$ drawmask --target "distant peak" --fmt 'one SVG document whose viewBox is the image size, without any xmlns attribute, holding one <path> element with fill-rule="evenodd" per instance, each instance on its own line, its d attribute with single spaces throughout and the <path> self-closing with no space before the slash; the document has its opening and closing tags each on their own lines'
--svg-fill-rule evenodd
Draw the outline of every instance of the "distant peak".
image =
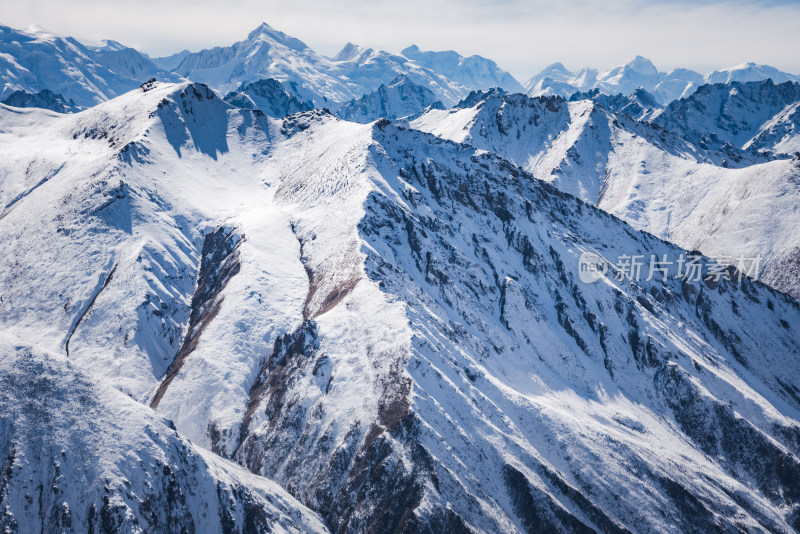
<svg viewBox="0 0 800 534">
<path fill-rule="evenodd" d="M 567 70 L 563 63 L 559 62 L 555 62 L 542 69 L 545 71 L 552 71 L 554 70 L 565 71 Z"/>
<path fill-rule="evenodd" d="M 263 22 L 247 35 L 249 39 L 254 39 L 262 35 L 268 35 L 273 33 L 277 31 L 265 22 Z"/>
<path fill-rule="evenodd" d="M 348 42 L 338 54 L 332 59 L 335 61 L 359 61 L 364 55 L 373 53 L 373 49 L 369 48 L 365 48 L 350 42 Z"/>
<path fill-rule="evenodd" d="M 353 59 L 358 56 L 361 50 L 361 47 L 351 42 L 347 42 L 345 46 L 334 56 L 333 61 L 348 61 Z"/>
<path fill-rule="evenodd" d="M 633 60 L 629 62 L 626 66 L 640 73 L 645 74 L 658 74 L 658 70 L 652 62 L 652 61 L 638 54 Z"/>
<path fill-rule="evenodd" d="M 99 45 L 95 48 L 114 51 L 118 51 L 127 49 L 128 47 L 116 41 L 108 39 L 100 41 Z"/>
<path fill-rule="evenodd" d="M 273 41 L 292 49 L 297 50 L 303 50 L 309 47 L 304 42 L 296 38 L 289 36 L 283 32 L 275 29 L 263 21 L 261 24 L 248 34 L 247 41 L 251 42 L 262 41 Z"/>
<path fill-rule="evenodd" d="M 32 24 L 23 31 L 27 34 L 35 37 L 39 39 L 51 39 L 55 38 L 55 34 L 47 30 L 41 26 L 36 24 Z"/>
<path fill-rule="evenodd" d="M 412 45 L 406 48 L 401 51 L 401 54 L 407 57 L 409 57 L 414 54 L 419 53 L 420 49 L 417 45 L 413 44 Z"/>
</svg>

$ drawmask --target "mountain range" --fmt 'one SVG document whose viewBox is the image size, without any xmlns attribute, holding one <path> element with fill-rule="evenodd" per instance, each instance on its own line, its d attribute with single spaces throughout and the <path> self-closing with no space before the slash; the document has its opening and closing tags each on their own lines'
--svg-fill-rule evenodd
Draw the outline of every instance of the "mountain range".
<svg viewBox="0 0 800 534">
<path fill-rule="evenodd" d="M 562 63 L 551 64 L 524 84 L 529 96 L 559 95 L 567 99 L 576 92 L 597 89 L 607 94 L 613 95 L 619 93 L 628 95 L 641 88 L 651 93 L 661 105 L 665 105 L 677 99 L 689 96 L 702 85 L 707 84 L 771 80 L 776 83 L 789 81 L 800 82 L 800 75 L 788 74 L 770 66 L 751 63 L 742 64 L 731 68 L 713 71 L 705 75 L 683 68 L 674 69 L 668 72 L 660 72 L 650 60 L 637 55 L 632 61 L 624 65 L 604 71 L 593 68 L 584 68 L 576 72 L 569 71 Z"/>
<path fill-rule="evenodd" d="M 587 67 L 574 73 L 558 62 L 550 65 L 522 85 L 493 61 L 476 55 L 465 57 L 453 51 L 424 51 L 413 45 L 396 54 L 348 43 L 332 59 L 317 53 L 300 40 L 262 23 L 243 40 L 230 45 L 193 52 L 186 50 L 160 58 L 151 58 L 145 54 L 112 40 L 104 40 L 97 46 L 85 45 L 70 37 L 59 37 L 36 26 L 21 31 L 0 25 L 0 79 L 4 83 L 0 101 L 17 89 L 32 93 L 48 89 L 85 108 L 131 90 L 149 79 L 171 82 L 186 79 L 205 83 L 223 96 L 241 86 L 270 78 L 285 84 L 293 84 L 299 100 L 332 109 L 376 90 L 401 75 L 432 92 L 445 106 L 452 106 L 473 91 L 499 87 L 511 93 L 527 91 L 530 96 L 558 95 L 567 98 L 575 93 L 596 90 L 609 95 L 630 95 L 639 88 L 649 92 L 661 106 L 691 94 L 703 84 L 760 81 L 770 79 L 774 82 L 800 81 L 800 76 L 784 73 L 773 67 L 748 63 L 702 75 L 682 67 L 666 73 L 658 71 L 651 61 L 639 56 L 627 64 L 605 71 Z"/>
<path fill-rule="evenodd" d="M 256 110 L 232 107 L 201 84 L 151 84 L 74 116 L 1 107 L 3 171 L 0 243 L 4 256 L 0 326 L 14 338 L 3 346 L 6 378 L 4 421 L 18 438 L 2 441 L 4 522 L 26 525 L 32 516 L 52 531 L 69 516 L 72 528 L 82 530 L 110 515 L 141 526 L 156 524 L 148 487 L 182 488 L 184 477 L 224 478 L 230 491 L 245 483 L 249 495 L 281 495 L 267 480 L 247 481 L 242 473 L 203 452 L 162 453 L 136 444 L 140 460 L 123 460 L 124 440 L 108 451 L 96 444 L 107 437 L 106 419 L 129 439 L 164 444 L 171 431 L 145 417 L 167 417 L 182 437 L 283 486 L 334 531 L 533 531 L 537 529 L 618 531 L 729 528 L 786 530 L 799 526 L 799 399 L 800 307 L 796 301 L 748 278 L 703 282 L 640 279 L 615 268 L 594 285 L 578 281 L 578 257 L 586 250 L 613 261 L 625 253 L 662 256 L 685 252 L 548 185 L 500 157 L 385 122 L 358 125 L 315 110 L 275 120 Z M 195 484 L 169 519 L 186 525 L 217 497 Z M 113 461 L 116 482 L 65 476 L 70 459 L 95 450 L 84 469 L 98 469 Z M 35 431 L 29 415 L 46 410 L 74 432 L 39 434 L 48 448 L 29 451 Z M 314 521 L 314 515 L 282 496 L 284 508 L 263 514 L 277 522 Z M 25 484 L 29 473 L 68 489 L 50 493 Z M 43 365 L 54 386 L 37 385 L 29 368 Z M 219 517 L 240 529 L 248 518 L 221 510 Z M 79 434 L 73 416 L 94 421 Z M 37 396 L 51 390 L 59 405 Z M 95 392 L 93 380 L 115 388 Z M 26 491 L 36 505 L 25 508 Z"/>
<path fill-rule="evenodd" d="M 234 45 L 152 59 L 112 40 L 92 47 L 36 29 L 0 29 L 3 90 L 0 111 L 0 338 L 0 529 L 4 532 L 464 532 L 795 532 L 800 530 L 800 166 L 798 127 L 800 84 L 762 66 L 733 69 L 704 77 L 681 69 L 664 75 L 643 58 L 611 71 L 573 73 L 556 63 L 523 94 L 513 78 L 487 58 L 408 48 L 398 55 L 348 44 L 331 59 L 265 24 Z"/>
</svg>

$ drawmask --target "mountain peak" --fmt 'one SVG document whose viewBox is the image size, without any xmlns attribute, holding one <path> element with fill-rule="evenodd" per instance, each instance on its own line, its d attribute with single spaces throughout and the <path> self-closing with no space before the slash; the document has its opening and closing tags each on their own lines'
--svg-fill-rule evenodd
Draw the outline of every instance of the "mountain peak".
<svg viewBox="0 0 800 534">
<path fill-rule="evenodd" d="M 367 50 L 360 46 L 351 42 L 348 42 L 339 53 L 334 56 L 333 61 L 354 61 L 362 54 Z"/>
<path fill-rule="evenodd" d="M 404 84 L 411 84 L 416 85 L 408 78 L 407 73 L 403 72 L 396 76 L 392 81 L 387 84 L 388 87 L 395 87 Z"/>
<path fill-rule="evenodd" d="M 542 72 L 571 72 L 565 67 L 563 63 L 559 62 L 554 62 L 543 69 Z"/>
<path fill-rule="evenodd" d="M 274 41 L 291 49 L 298 50 L 304 50 L 309 47 L 302 41 L 296 38 L 289 36 L 283 32 L 275 29 L 265 22 L 263 22 L 248 34 L 247 42 L 268 41 Z"/>
<path fill-rule="evenodd" d="M 406 48 L 401 51 L 401 54 L 407 57 L 410 57 L 407 55 L 416 53 L 420 51 L 420 49 L 417 45 L 413 44 L 412 45 Z"/>
<path fill-rule="evenodd" d="M 119 51 L 127 49 L 128 47 L 116 41 L 108 39 L 103 39 L 98 45 L 92 48 L 101 50 L 114 51 Z"/>
<path fill-rule="evenodd" d="M 652 61 L 640 55 L 638 55 L 625 66 L 631 69 L 642 74 L 651 75 L 657 75 L 658 71 Z"/>
<path fill-rule="evenodd" d="M 268 35 L 273 33 L 277 31 L 265 22 L 263 22 L 247 35 L 249 39 L 253 39 L 257 38 L 262 35 Z"/>
<path fill-rule="evenodd" d="M 45 40 L 52 40 L 56 38 L 56 35 L 50 32 L 41 26 L 36 24 L 31 24 L 22 32 L 38 39 Z"/>
</svg>

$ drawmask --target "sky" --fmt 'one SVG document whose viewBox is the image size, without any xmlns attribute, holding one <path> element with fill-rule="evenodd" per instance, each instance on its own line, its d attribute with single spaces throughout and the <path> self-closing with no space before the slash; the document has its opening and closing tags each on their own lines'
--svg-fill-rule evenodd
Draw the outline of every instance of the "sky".
<svg viewBox="0 0 800 534">
<path fill-rule="evenodd" d="M 588 66 L 605 69 L 629 62 L 636 54 L 650 58 L 661 71 L 681 66 L 704 72 L 752 61 L 767 64 L 792 73 L 800 73 L 800 0 L 680 0 L 676 2 L 635 0 L 599 1 L 579 0 L 503 0 L 496 2 L 480 0 L 406 0 L 401 3 L 381 0 L 295 0 L 291 2 L 266 0 L 0 0 L 0 24 L 20 29 L 35 23 L 54 33 L 72 36 L 83 42 L 95 43 L 108 37 L 158 57 L 184 49 L 192 50 L 232 44 L 263 22 L 300 39 L 324 55 L 333 56 L 347 41 L 396 53 L 413 43 L 426 50 L 455 50 L 464 55 L 478 54 L 492 59 L 523 82 L 551 62 L 560 61 L 573 70 Z"/>
</svg>

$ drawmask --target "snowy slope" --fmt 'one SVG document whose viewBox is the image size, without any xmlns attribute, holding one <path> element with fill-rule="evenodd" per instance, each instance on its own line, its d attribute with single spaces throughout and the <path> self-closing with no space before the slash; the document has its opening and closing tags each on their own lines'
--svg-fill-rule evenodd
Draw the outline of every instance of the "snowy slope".
<svg viewBox="0 0 800 534">
<path fill-rule="evenodd" d="M 594 531 L 763 530 L 786 532 L 798 527 L 800 500 L 800 311 L 796 301 L 751 281 L 704 282 L 618 279 L 610 273 L 592 285 L 578 280 L 578 257 L 591 250 L 614 262 L 621 254 L 676 255 L 683 252 L 541 182 L 507 161 L 471 147 L 381 122 L 365 125 L 342 121 L 320 110 L 279 119 L 227 105 L 204 86 L 153 84 L 74 116 L 0 106 L 0 252 L 13 260 L 1 266 L 0 329 L 63 356 L 93 379 L 113 385 L 173 421 L 181 435 L 278 482 L 337 531 Z M 529 110 L 530 128 L 514 127 L 545 146 L 550 139 L 536 136 L 533 117 L 571 117 L 578 111 L 559 99 L 526 99 L 504 109 L 500 119 Z M 463 107 L 451 114 L 468 123 L 477 110 Z"/>
<path fill-rule="evenodd" d="M 0 477 L 0 527 L 5 532 L 296 532 L 327 532 L 318 516 L 296 501 L 274 482 L 268 481 L 189 443 L 175 431 L 170 422 L 108 386 L 98 385 L 61 355 L 46 352 L 8 335 L 0 334 L 0 463 L 2 470 Z"/>
<path fill-rule="evenodd" d="M 47 89 L 76 102 L 79 106 L 88 107 L 128 91 L 153 77 L 167 81 L 176 81 L 177 77 L 160 70 L 141 54 L 130 48 L 105 46 L 90 48 L 69 37 L 65 38 L 59 37 L 34 26 L 22 31 L 0 25 L 0 81 L 3 85 L 0 91 L 0 99 L 4 99 L 14 91 L 21 90 L 32 93 Z"/>
<path fill-rule="evenodd" d="M 643 163 L 637 167 L 631 166 L 628 158 L 620 158 L 615 154 L 608 163 L 605 185 L 598 206 L 622 218 L 637 227 L 691 250 L 698 250 L 727 264 L 737 264 L 740 257 L 750 258 L 761 255 L 760 280 L 800 299 L 800 237 L 796 231 L 800 226 L 800 191 L 797 186 L 800 176 L 800 159 L 776 161 L 739 169 L 726 169 L 711 165 L 674 160 L 668 166 L 656 164 L 652 146 L 628 144 Z"/>
<path fill-rule="evenodd" d="M 405 75 L 401 75 L 387 85 L 382 85 L 375 91 L 365 95 L 358 99 L 354 99 L 337 110 L 336 115 L 343 119 L 356 122 L 367 123 L 381 118 L 396 119 L 417 115 L 432 108 L 444 108 L 432 91 L 416 84 Z"/>
</svg>

